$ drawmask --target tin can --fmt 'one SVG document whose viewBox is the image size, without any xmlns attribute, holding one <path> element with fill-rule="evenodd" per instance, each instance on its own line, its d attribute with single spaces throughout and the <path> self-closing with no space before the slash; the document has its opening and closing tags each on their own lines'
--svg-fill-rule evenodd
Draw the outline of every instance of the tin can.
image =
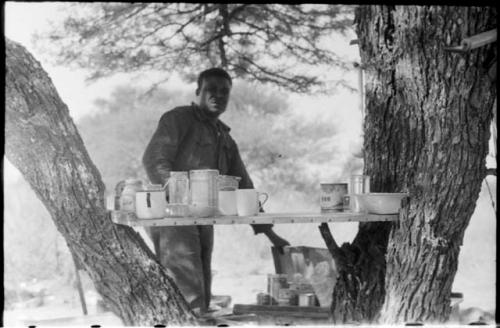
<svg viewBox="0 0 500 328">
<path fill-rule="evenodd" d="M 369 193 L 370 191 L 370 177 L 366 175 L 352 175 L 350 179 L 350 187 L 349 194 L 360 194 Z"/>
<path fill-rule="evenodd" d="M 314 293 L 307 293 L 303 294 L 299 294 L 298 297 L 299 302 L 299 306 L 305 306 L 307 307 L 316 306 L 316 297 Z"/>
<path fill-rule="evenodd" d="M 257 304 L 260 305 L 271 305 L 271 298 L 269 294 L 267 293 L 262 293 L 262 292 L 257 294 Z"/>
<path fill-rule="evenodd" d="M 287 275 L 285 274 L 269 274 L 268 277 L 268 281 L 267 290 L 270 296 L 270 300 L 271 304 L 278 304 L 280 290 L 282 289 L 289 288 L 289 285 L 287 279 Z"/>
<path fill-rule="evenodd" d="M 343 212 L 343 197 L 347 194 L 348 188 L 348 183 L 320 183 L 321 190 L 320 201 L 321 212 Z"/>
<path fill-rule="evenodd" d="M 292 296 L 292 291 L 288 288 L 280 288 L 278 292 L 278 297 L 277 301 L 278 305 L 287 306 L 285 305 L 290 305 L 290 301 Z"/>
</svg>

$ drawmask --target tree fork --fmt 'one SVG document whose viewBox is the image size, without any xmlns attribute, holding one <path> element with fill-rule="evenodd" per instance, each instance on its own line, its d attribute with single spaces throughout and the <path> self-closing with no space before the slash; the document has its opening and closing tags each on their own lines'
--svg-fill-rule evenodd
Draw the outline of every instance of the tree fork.
<svg viewBox="0 0 500 328">
<path fill-rule="evenodd" d="M 331 318 L 334 324 L 371 323 L 376 319 L 382 305 L 384 296 L 383 284 L 385 273 L 385 254 L 391 223 L 385 222 L 378 223 L 360 223 L 360 230 L 352 243 L 344 243 L 340 248 L 336 243 L 326 222 L 320 225 L 319 229 L 336 264 L 338 276 L 333 295 L 331 309 Z"/>
<path fill-rule="evenodd" d="M 114 225 L 104 207 L 104 185 L 97 169 L 90 159 L 66 106 L 60 98 L 50 79 L 41 66 L 21 45 L 6 38 L 6 157 L 18 168 L 50 213 L 58 230 L 63 236 L 72 252 L 92 279 L 97 290 L 110 307 L 123 321 L 125 325 L 143 326 L 156 324 L 185 325 L 197 325 L 197 320 L 165 269 L 161 266 L 138 233 L 129 227 Z"/>
</svg>

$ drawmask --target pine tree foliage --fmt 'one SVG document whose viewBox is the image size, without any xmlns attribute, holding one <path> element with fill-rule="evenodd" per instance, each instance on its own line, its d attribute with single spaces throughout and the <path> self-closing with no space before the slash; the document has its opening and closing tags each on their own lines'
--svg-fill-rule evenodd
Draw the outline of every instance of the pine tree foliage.
<svg viewBox="0 0 500 328">
<path fill-rule="evenodd" d="M 225 68 L 234 76 L 273 84 L 295 92 L 323 91 L 326 86 L 325 79 L 318 74 L 317 65 L 325 65 L 329 67 L 347 68 L 345 62 L 331 50 L 326 39 L 334 32 L 344 33 L 351 28 L 353 17 L 352 7 L 337 5 L 315 5 L 203 3 L 104 3 L 81 3 L 67 4 L 64 19 L 47 31 L 40 32 L 35 38 L 35 46 L 55 58 L 57 64 L 87 69 L 89 73 L 88 80 L 92 81 L 121 72 L 134 72 L 151 69 L 168 73 L 178 70 L 189 82 L 194 79 L 201 67 L 218 66 Z"/>
</svg>

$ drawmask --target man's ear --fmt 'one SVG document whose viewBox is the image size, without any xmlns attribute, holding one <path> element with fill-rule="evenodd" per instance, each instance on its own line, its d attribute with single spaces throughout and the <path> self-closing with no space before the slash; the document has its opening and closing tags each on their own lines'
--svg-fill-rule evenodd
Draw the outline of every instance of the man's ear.
<svg viewBox="0 0 500 328">
<path fill-rule="evenodd" d="M 195 95 L 198 96 L 199 96 L 200 90 L 198 87 L 195 91 Z"/>
</svg>

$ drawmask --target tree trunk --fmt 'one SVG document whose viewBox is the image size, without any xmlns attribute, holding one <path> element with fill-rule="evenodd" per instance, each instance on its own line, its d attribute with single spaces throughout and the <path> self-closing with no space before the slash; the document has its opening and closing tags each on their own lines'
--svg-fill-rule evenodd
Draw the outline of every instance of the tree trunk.
<svg viewBox="0 0 500 328">
<path fill-rule="evenodd" d="M 450 314 L 450 292 L 457 268 L 459 251 L 467 225 L 473 212 L 486 171 L 485 165 L 496 86 L 488 79 L 488 69 L 492 61 L 496 61 L 496 47 L 491 44 L 464 54 L 451 53 L 443 49 L 448 46 L 459 45 L 463 38 L 496 28 L 496 8 L 433 6 L 429 7 L 409 6 L 360 6 L 356 14 L 357 28 L 362 61 L 367 77 L 366 83 L 365 156 L 365 170 L 377 187 L 377 191 L 410 192 L 410 198 L 402 215 L 390 234 L 386 256 L 385 295 L 379 323 L 425 322 L 444 322 Z"/>
<path fill-rule="evenodd" d="M 71 252 L 75 255 L 91 278 L 97 290 L 110 307 L 123 321 L 125 325 L 144 326 L 158 324 L 181 325 L 196 325 L 196 319 L 176 286 L 139 235 L 132 228 L 114 224 L 106 212 L 103 198 L 104 186 L 98 171 L 88 156 L 80 136 L 69 115 L 68 108 L 59 97 L 50 79 L 36 60 L 19 44 L 6 39 L 6 156 L 21 172 L 50 213 L 58 230 L 64 237 Z"/>
</svg>

